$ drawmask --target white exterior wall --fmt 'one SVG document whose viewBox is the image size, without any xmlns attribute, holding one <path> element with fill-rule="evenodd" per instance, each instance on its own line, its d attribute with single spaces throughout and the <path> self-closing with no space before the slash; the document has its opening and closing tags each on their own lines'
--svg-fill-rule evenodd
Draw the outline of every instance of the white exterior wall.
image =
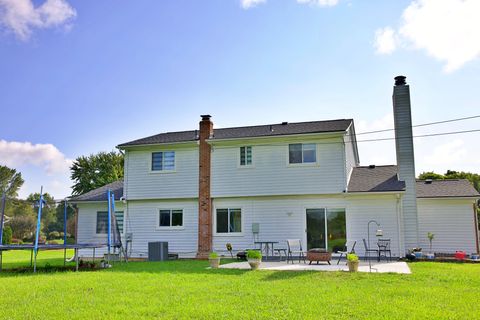
<svg viewBox="0 0 480 320">
<path fill-rule="evenodd" d="M 368 230 L 367 226 L 370 220 L 375 220 L 380 224 L 380 228 L 374 223 L 370 223 L 370 247 L 376 249 L 377 236 L 375 236 L 377 228 L 383 231 L 382 239 L 391 239 L 391 244 L 392 256 L 404 256 L 403 241 L 399 231 L 399 217 L 396 195 L 379 195 L 375 196 L 369 195 L 363 196 L 353 196 L 348 198 L 347 215 L 347 239 L 356 241 L 355 252 L 361 256 L 365 255 L 363 239 L 367 240 Z"/>
<path fill-rule="evenodd" d="M 418 216 L 419 246 L 426 252 L 430 251 L 430 245 L 427 236 L 428 231 L 434 233 L 435 237 L 432 243 L 432 251 L 437 252 L 452 253 L 458 250 L 463 250 L 469 253 L 476 252 L 474 211 L 473 210 L 473 200 L 437 199 L 418 199 Z"/>
<path fill-rule="evenodd" d="M 198 197 L 198 147 L 184 147 L 176 146 L 153 147 L 143 150 L 126 150 L 125 165 L 125 194 L 128 200 L 141 199 L 158 199 L 181 198 L 191 198 Z M 175 171 L 171 172 L 151 171 L 151 153 L 160 151 L 175 151 Z"/>
<path fill-rule="evenodd" d="M 126 221 L 127 231 L 133 233 L 132 250 L 132 257 L 148 257 L 148 242 L 159 241 L 165 241 L 169 242 L 169 252 L 178 253 L 180 257 L 184 258 L 189 257 L 195 257 L 197 251 L 198 235 L 198 199 L 187 199 L 183 200 L 128 201 L 128 217 Z M 183 227 L 179 228 L 159 228 L 159 209 L 183 209 Z"/>
<path fill-rule="evenodd" d="M 306 208 L 346 208 L 345 199 L 341 196 L 337 196 L 325 197 L 319 196 L 317 197 L 263 197 L 215 199 L 213 209 L 214 213 L 213 218 L 213 249 L 220 252 L 226 252 L 226 243 L 231 243 L 234 251 L 238 251 L 248 248 L 255 248 L 254 240 L 267 241 L 276 241 L 280 242 L 273 247 L 278 248 L 287 248 L 286 239 L 301 239 L 304 249 L 306 249 Z M 216 208 L 242 208 L 242 234 L 216 234 Z M 252 223 L 259 223 L 260 227 L 260 232 L 256 238 L 252 232 Z M 348 231 L 348 211 L 347 213 L 347 233 Z"/>
<path fill-rule="evenodd" d="M 345 137 L 344 136 L 345 150 L 345 165 L 346 181 L 346 185 L 348 185 L 348 181 L 350 177 L 351 172 L 353 168 L 359 165 L 356 160 L 354 148 L 353 143 L 353 137 L 351 132 L 349 131 Z"/>
<path fill-rule="evenodd" d="M 125 207 L 116 202 L 116 211 L 124 211 L 124 231 L 122 235 L 123 244 L 125 247 L 124 235 L 127 233 L 132 233 L 131 252 L 129 248 L 129 254 L 133 257 L 148 258 L 148 242 L 157 241 L 165 241 L 169 242 L 169 251 L 179 253 L 180 258 L 195 257 L 197 249 L 198 235 L 198 199 L 183 200 L 132 201 Z M 107 211 L 107 204 L 100 203 L 78 204 L 79 211 L 78 226 L 78 243 L 107 243 L 107 235 L 96 235 L 96 223 L 97 211 Z M 183 227 L 170 229 L 164 228 L 156 228 L 159 224 L 159 209 L 183 209 Z M 84 249 L 80 251 L 80 256 L 92 257 L 92 249 Z M 100 248 L 96 250 L 96 255 L 100 256 L 106 253 L 107 248 Z"/>
<path fill-rule="evenodd" d="M 280 195 L 334 194 L 343 192 L 346 187 L 345 164 L 345 153 L 342 137 L 320 140 L 308 140 L 308 139 L 274 142 L 261 145 L 252 141 L 234 145 L 213 145 L 211 173 L 211 189 L 212 197 L 228 197 L 251 196 Z M 317 164 L 303 164 L 289 165 L 288 160 L 288 143 L 314 143 L 317 142 Z M 240 146 L 249 145 L 253 146 L 253 165 L 249 167 L 239 167 L 239 154 Z"/>
</svg>

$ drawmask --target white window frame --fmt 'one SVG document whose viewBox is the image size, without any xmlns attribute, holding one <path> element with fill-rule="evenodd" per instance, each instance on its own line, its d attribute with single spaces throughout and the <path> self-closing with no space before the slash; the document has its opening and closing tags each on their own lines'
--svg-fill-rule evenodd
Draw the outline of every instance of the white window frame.
<svg viewBox="0 0 480 320">
<path fill-rule="evenodd" d="M 107 213 L 107 221 L 108 219 L 108 210 L 98 210 L 100 211 L 96 211 L 95 222 L 95 234 L 96 236 L 100 236 L 102 237 L 107 235 L 108 233 L 108 220 L 107 223 L 107 232 L 103 233 L 97 233 L 98 219 L 98 213 Z M 122 236 L 125 232 L 125 210 L 116 210 L 115 213 L 123 213 L 123 228 L 121 232 L 120 233 Z M 113 232 L 114 232 L 113 228 L 112 231 Z"/>
<path fill-rule="evenodd" d="M 166 230 L 181 230 L 185 229 L 184 223 L 185 221 L 185 212 L 184 208 L 161 207 L 156 209 L 156 230 L 161 230 L 165 231 Z M 160 226 L 160 211 L 164 211 L 165 210 L 169 210 L 170 212 L 170 226 Z M 172 211 L 182 211 L 182 225 L 180 226 L 172 226 Z"/>
<path fill-rule="evenodd" d="M 287 166 L 293 166 L 291 167 L 300 166 L 318 166 L 319 164 L 319 154 L 318 145 L 317 143 L 309 142 L 297 142 L 293 143 L 288 143 L 287 145 L 286 160 Z M 290 145 L 294 145 L 299 143 L 302 147 L 302 162 L 300 163 L 290 163 Z M 303 149 L 304 145 L 314 145 L 315 147 L 315 162 L 304 162 L 304 151 Z"/>
<path fill-rule="evenodd" d="M 240 168 L 253 168 L 254 166 L 254 150 L 253 146 L 249 145 L 244 145 L 246 146 L 240 146 L 238 149 L 238 156 L 237 167 Z M 250 148 L 251 152 L 251 163 L 242 165 L 241 162 L 241 148 Z M 246 160 L 246 156 L 245 154 L 245 158 Z"/>
<path fill-rule="evenodd" d="M 239 206 L 230 206 L 226 207 L 218 207 L 214 208 L 214 234 L 215 236 L 224 237 L 243 237 L 245 228 L 244 223 L 244 211 L 243 207 Z M 224 233 L 220 232 L 221 233 L 217 232 L 217 210 L 228 210 L 228 222 L 230 226 L 230 210 L 234 210 L 232 209 L 240 209 L 241 219 L 241 232 L 231 232 L 229 231 Z M 230 229 L 228 225 L 228 230 Z"/>
<path fill-rule="evenodd" d="M 175 173 L 177 168 L 177 155 L 175 150 L 160 150 L 158 151 L 153 151 L 149 153 L 150 157 L 149 158 L 149 167 L 150 173 L 158 174 L 162 174 Z M 153 170 L 153 154 L 156 153 L 166 153 L 169 152 L 173 152 L 174 156 L 174 167 L 175 168 L 171 169 Z M 162 158 L 163 160 L 163 155 Z"/>
</svg>

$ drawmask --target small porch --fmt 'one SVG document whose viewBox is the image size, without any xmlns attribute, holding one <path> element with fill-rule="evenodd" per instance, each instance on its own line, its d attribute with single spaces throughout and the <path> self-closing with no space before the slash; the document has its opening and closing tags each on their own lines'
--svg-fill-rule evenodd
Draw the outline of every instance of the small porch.
<svg viewBox="0 0 480 320">
<path fill-rule="evenodd" d="M 348 272 L 348 268 L 344 263 L 327 265 L 329 264 L 312 264 L 298 263 L 292 264 L 285 261 L 267 261 L 261 263 L 259 270 L 290 271 L 344 271 Z M 411 274 L 411 270 L 406 262 L 375 262 L 371 261 L 371 273 L 386 273 L 407 274 Z M 225 269 L 243 269 L 247 270 L 250 269 L 248 262 L 244 261 L 239 262 L 234 262 L 221 265 L 220 268 Z M 370 266 L 368 262 L 361 261 L 358 270 L 360 272 L 370 272 Z"/>
</svg>

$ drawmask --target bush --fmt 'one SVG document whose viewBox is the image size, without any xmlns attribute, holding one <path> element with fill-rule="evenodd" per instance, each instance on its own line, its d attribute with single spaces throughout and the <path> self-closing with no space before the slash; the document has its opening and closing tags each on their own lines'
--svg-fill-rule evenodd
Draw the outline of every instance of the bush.
<svg viewBox="0 0 480 320">
<path fill-rule="evenodd" d="M 75 244 L 75 239 L 73 237 L 69 237 L 68 239 L 67 237 L 67 244 Z"/>
<path fill-rule="evenodd" d="M 23 244 L 24 242 L 20 239 L 12 238 L 11 243 L 12 244 Z"/>
<path fill-rule="evenodd" d="M 256 250 L 248 250 L 247 253 L 247 258 L 254 259 L 261 259 L 262 257 L 262 255 L 260 251 Z"/>
<path fill-rule="evenodd" d="M 58 239 L 60 238 L 60 233 L 57 231 L 53 231 L 48 234 L 48 238 L 49 240 Z"/>
<path fill-rule="evenodd" d="M 11 244 L 12 242 L 13 231 L 12 230 L 10 226 L 5 226 L 3 231 L 2 238 L 2 244 Z"/>
<path fill-rule="evenodd" d="M 351 262 L 357 262 L 359 261 L 359 257 L 355 254 L 354 253 L 350 253 L 348 254 L 347 255 L 347 260 Z"/>
<path fill-rule="evenodd" d="M 32 237 L 32 235 L 35 231 L 36 225 L 36 221 L 34 217 L 25 215 L 26 216 L 14 216 L 8 223 L 9 225 L 12 229 L 13 233 L 13 237 L 17 238 L 18 239 L 22 239 L 30 237 Z"/>
<path fill-rule="evenodd" d="M 211 252 L 209 255 L 209 259 L 215 259 L 219 257 L 218 253 L 215 252 Z"/>
</svg>

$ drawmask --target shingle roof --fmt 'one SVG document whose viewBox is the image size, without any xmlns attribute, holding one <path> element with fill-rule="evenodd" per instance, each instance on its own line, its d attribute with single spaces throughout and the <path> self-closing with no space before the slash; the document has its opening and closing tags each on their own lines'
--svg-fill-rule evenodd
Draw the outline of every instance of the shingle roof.
<svg viewBox="0 0 480 320">
<path fill-rule="evenodd" d="M 405 191 L 405 182 L 398 180 L 397 172 L 398 172 L 397 166 L 392 165 L 386 166 L 367 166 L 357 167 L 353 169 L 348 186 L 348 192 L 376 192 L 401 191 Z M 416 184 L 417 198 L 430 198 L 453 197 L 480 197 L 480 195 L 474 188 L 468 180 L 464 179 L 454 179 L 450 180 L 435 180 L 431 181 L 423 180 L 417 180 Z"/>
<path fill-rule="evenodd" d="M 214 129 L 213 137 L 210 140 L 258 137 L 276 136 L 297 134 L 316 133 L 339 132 L 347 130 L 350 125 L 353 121 L 352 119 L 339 119 L 337 120 L 317 121 L 309 122 L 289 123 L 254 126 L 240 127 L 224 128 Z M 192 130 L 190 131 L 172 132 L 162 133 L 120 144 L 118 148 L 138 145 L 144 145 L 168 143 L 185 142 L 194 141 L 198 140 L 198 130 Z"/>
<path fill-rule="evenodd" d="M 78 196 L 74 196 L 70 198 L 70 202 L 85 201 L 108 201 L 107 192 L 109 188 L 114 194 L 114 199 L 119 200 L 123 195 L 123 180 L 119 180 L 90 191 L 84 194 Z"/>
<path fill-rule="evenodd" d="M 480 197 L 480 195 L 475 189 L 469 181 L 465 179 L 451 179 L 449 180 L 435 180 L 431 181 L 425 180 L 417 180 L 416 188 L 417 190 L 417 198 L 428 198 L 451 197 Z"/>
<path fill-rule="evenodd" d="M 391 165 L 387 166 L 367 166 L 355 167 L 352 172 L 348 186 L 348 192 L 376 192 L 399 191 L 405 191 L 405 182 L 398 180 L 397 171 L 397 166 Z"/>
</svg>

